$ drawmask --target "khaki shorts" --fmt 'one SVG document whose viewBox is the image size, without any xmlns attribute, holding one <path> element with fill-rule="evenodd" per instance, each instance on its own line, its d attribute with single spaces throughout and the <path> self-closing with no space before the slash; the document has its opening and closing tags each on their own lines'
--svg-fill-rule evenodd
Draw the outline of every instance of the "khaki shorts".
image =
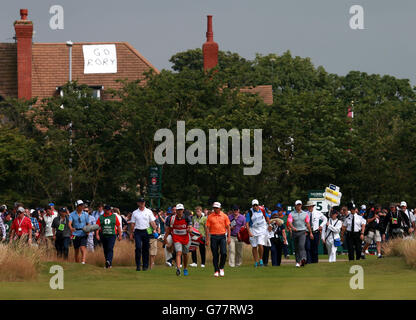
<svg viewBox="0 0 416 320">
<path fill-rule="evenodd" d="M 149 250 L 149 254 L 152 256 L 156 256 L 157 254 L 158 244 L 157 239 L 150 239 L 149 242 L 150 246 Z"/>
<path fill-rule="evenodd" d="M 381 242 L 381 236 L 379 230 L 374 231 L 376 232 L 370 231 L 369 231 L 367 235 L 365 237 L 365 241 L 367 244 L 371 244 L 373 240 L 376 242 Z"/>
<path fill-rule="evenodd" d="M 189 252 L 189 248 L 191 243 L 191 241 L 190 239 L 187 245 L 183 245 L 182 243 L 178 242 L 174 242 L 174 247 L 176 252 L 182 252 L 183 254 L 187 254 Z"/>
</svg>

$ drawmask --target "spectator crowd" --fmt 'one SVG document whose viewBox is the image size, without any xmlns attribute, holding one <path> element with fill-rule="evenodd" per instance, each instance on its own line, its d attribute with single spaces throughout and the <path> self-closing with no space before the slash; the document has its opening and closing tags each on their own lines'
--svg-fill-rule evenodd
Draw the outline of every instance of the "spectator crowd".
<svg viewBox="0 0 416 320">
<path fill-rule="evenodd" d="M 28 209 L 21 203 L 15 203 L 11 209 L 4 205 L 0 206 L 0 229 L 2 241 L 10 244 L 18 240 L 24 241 L 33 246 L 48 246 L 55 249 L 58 257 L 68 259 L 70 246 L 74 247 L 74 260 L 85 265 L 89 251 L 102 249 L 106 268 L 112 268 L 114 248 L 116 241 L 134 241 L 136 270 L 145 271 L 154 267 L 158 248 L 158 242 L 162 242 L 166 267 L 176 267 L 176 275 L 188 275 L 188 254 L 191 253 L 191 262 L 189 266 L 205 268 L 207 248 L 211 250 L 215 278 L 224 276 L 226 262 L 232 268 L 243 265 L 243 249 L 245 244 L 250 246 L 255 267 L 269 266 L 280 266 L 283 258 L 288 259 L 290 254 L 294 254 L 296 267 L 303 267 L 312 263 L 318 263 L 319 247 L 321 242 L 330 262 L 336 262 L 337 256 L 347 250 L 349 260 L 362 260 L 368 255 L 370 246 L 374 247 L 378 258 L 383 258 L 382 243 L 394 238 L 413 237 L 415 229 L 416 210 L 409 210 L 405 201 L 399 203 L 391 202 L 387 208 L 371 202 L 358 208 L 353 202 L 341 207 L 332 207 L 326 214 L 316 210 L 314 202 L 297 200 L 294 205 L 294 210 L 287 212 L 279 202 L 272 211 L 256 199 L 252 200 L 250 209 L 241 212 L 239 206 L 233 205 L 228 212 L 219 202 L 214 202 L 210 208 L 197 207 L 192 211 L 187 209 L 180 203 L 165 210 L 154 208 L 148 209 L 144 198 L 138 198 L 136 211 L 121 213 L 119 209 L 106 204 L 98 204 L 94 209 L 86 202 L 79 200 L 75 202 L 75 210 L 71 211 L 66 207 L 56 208 L 54 203 L 50 203 L 44 208 Z"/>
</svg>

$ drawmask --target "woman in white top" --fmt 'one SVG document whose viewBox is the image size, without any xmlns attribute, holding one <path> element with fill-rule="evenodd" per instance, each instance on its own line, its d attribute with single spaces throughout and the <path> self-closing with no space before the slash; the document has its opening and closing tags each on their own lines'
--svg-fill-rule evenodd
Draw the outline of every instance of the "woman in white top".
<svg viewBox="0 0 416 320">
<path fill-rule="evenodd" d="M 322 239 L 327 248 L 329 257 L 329 262 L 336 262 L 336 258 L 337 246 L 334 244 L 340 243 L 340 233 L 342 226 L 342 221 L 338 217 L 338 213 L 335 209 L 331 213 L 331 217 L 323 227 L 322 234 Z"/>
</svg>

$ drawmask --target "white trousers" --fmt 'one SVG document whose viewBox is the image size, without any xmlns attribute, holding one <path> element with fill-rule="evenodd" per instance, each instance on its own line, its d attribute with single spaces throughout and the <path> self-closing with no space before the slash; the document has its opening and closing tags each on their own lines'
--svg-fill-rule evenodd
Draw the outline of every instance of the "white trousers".
<svg viewBox="0 0 416 320">
<path fill-rule="evenodd" d="M 331 239 L 326 241 L 326 245 L 328 252 L 329 258 L 329 262 L 336 262 L 336 257 L 337 247 L 333 245 L 333 240 Z"/>
<path fill-rule="evenodd" d="M 166 240 L 167 240 L 168 244 L 166 245 L 164 249 L 165 257 L 165 262 L 168 262 L 172 257 L 172 253 L 168 251 L 167 246 L 171 246 L 172 244 L 172 237 L 173 236 L 169 235 Z"/>
</svg>

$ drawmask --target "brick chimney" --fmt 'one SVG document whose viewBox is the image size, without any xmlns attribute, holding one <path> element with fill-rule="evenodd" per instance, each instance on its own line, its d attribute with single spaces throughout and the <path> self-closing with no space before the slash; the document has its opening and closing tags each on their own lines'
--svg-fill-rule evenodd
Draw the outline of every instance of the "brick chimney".
<svg viewBox="0 0 416 320">
<path fill-rule="evenodd" d="M 17 64 L 18 86 L 18 98 L 23 98 L 28 100 L 32 98 L 32 46 L 33 24 L 31 20 L 27 20 L 28 13 L 28 9 L 21 9 L 20 11 L 21 19 L 14 22 L 16 36 L 17 46 Z"/>
<path fill-rule="evenodd" d="M 217 43 L 213 41 L 212 20 L 212 15 L 208 15 L 207 18 L 207 30 L 206 34 L 207 40 L 203 45 L 202 47 L 204 64 L 204 69 L 205 71 L 212 68 L 216 67 L 218 63 L 218 52 L 219 48 Z"/>
</svg>

